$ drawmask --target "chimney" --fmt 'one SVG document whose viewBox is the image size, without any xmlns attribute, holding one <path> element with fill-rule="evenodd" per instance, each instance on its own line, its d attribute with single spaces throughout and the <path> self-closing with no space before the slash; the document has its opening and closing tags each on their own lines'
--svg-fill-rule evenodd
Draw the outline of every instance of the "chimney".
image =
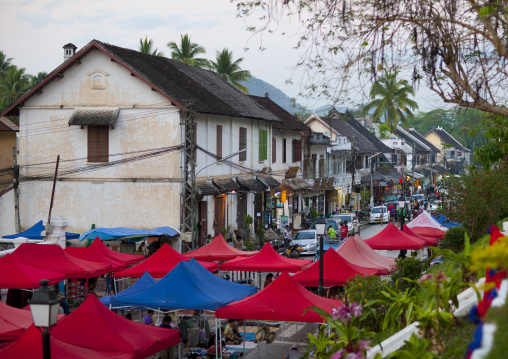
<svg viewBox="0 0 508 359">
<path fill-rule="evenodd" d="M 369 130 L 372 129 L 372 115 L 368 114 L 366 115 L 365 116 L 365 127 L 369 129 Z"/>
<path fill-rule="evenodd" d="M 67 44 L 63 46 L 64 52 L 64 62 L 74 56 L 77 48 L 74 44 L 70 43 Z"/>
<path fill-rule="evenodd" d="M 265 98 L 269 98 L 269 93 L 267 92 L 265 92 Z"/>
</svg>

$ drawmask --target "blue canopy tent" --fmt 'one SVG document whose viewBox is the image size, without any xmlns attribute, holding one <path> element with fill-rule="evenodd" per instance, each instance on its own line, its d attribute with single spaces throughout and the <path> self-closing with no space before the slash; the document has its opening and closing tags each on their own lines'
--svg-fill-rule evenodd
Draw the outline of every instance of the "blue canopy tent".
<svg viewBox="0 0 508 359">
<path fill-rule="evenodd" d="M 22 237 L 23 237 L 34 240 L 43 240 L 44 238 L 41 234 L 41 232 L 45 230 L 42 219 L 41 221 L 37 222 L 34 226 L 25 231 L 18 234 L 17 234 L 2 236 L 2 238 L 11 239 Z M 74 233 L 66 232 L 66 238 L 67 240 L 80 238 L 78 233 Z"/>
<path fill-rule="evenodd" d="M 150 231 L 139 229 L 134 229 L 122 227 L 112 228 L 98 228 L 90 230 L 84 233 L 79 237 L 80 241 L 91 239 L 99 238 L 102 240 L 115 240 L 120 238 L 125 239 L 140 238 L 154 236 L 171 236 L 179 235 L 179 232 L 172 227 L 168 226 L 164 227 L 158 227 Z"/>
<path fill-rule="evenodd" d="M 447 228 L 451 228 L 459 226 L 461 226 L 461 223 L 451 221 L 445 216 L 441 214 L 432 214 L 432 217 L 443 226 Z"/>
<path fill-rule="evenodd" d="M 134 284 L 125 290 L 119 293 L 113 295 L 107 296 L 100 298 L 100 301 L 104 304 L 109 307 L 111 303 L 111 299 L 118 296 L 127 295 L 139 292 L 144 290 L 149 287 L 153 285 L 158 282 L 146 271 Z"/>
<path fill-rule="evenodd" d="M 190 260 L 180 262 L 174 269 L 152 286 L 142 291 L 125 295 L 119 294 L 111 298 L 111 306 L 115 308 L 129 306 L 141 307 L 165 310 L 172 309 L 191 309 L 214 310 L 224 306 L 234 301 L 240 300 L 257 292 L 257 288 L 253 286 L 231 282 L 216 276 L 211 273 L 198 263 L 194 258 Z"/>
</svg>

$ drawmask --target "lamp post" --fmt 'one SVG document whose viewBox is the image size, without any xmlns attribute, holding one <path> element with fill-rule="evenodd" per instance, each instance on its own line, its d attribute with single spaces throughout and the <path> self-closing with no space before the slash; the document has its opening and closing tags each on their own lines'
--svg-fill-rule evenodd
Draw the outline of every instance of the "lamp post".
<svg viewBox="0 0 508 359">
<path fill-rule="evenodd" d="M 35 327 L 44 328 L 42 332 L 43 354 L 44 359 L 51 359 L 50 346 L 50 337 L 49 332 L 50 328 L 56 324 L 59 310 L 60 300 L 55 290 L 51 291 L 48 288 L 49 280 L 40 280 L 41 287 L 35 291 L 29 304 Z"/>
<path fill-rule="evenodd" d="M 401 231 L 403 231 L 405 210 L 405 206 L 406 202 L 404 193 L 403 195 L 402 193 L 398 200 L 398 202 L 400 210 L 400 227 Z M 400 253 L 401 254 L 404 259 L 406 255 L 406 250 L 401 250 Z"/>
<path fill-rule="evenodd" d="M 318 218 L 315 223 L 316 231 L 316 232 L 319 237 L 319 248 L 320 264 L 319 268 L 320 272 L 319 283 L 319 288 L 318 292 L 319 296 L 323 296 L 323 260 L 324 260 L 323 256 L 324 236 L 326 229 L 326 219 L 324 218 Z"/>
</svg>

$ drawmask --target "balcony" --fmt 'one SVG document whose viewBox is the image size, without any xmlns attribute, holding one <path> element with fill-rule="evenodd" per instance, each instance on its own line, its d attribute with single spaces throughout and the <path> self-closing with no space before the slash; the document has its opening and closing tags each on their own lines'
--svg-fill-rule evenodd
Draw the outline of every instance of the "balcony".
<svg viewBox="0 0 508 359">
<path fill-rule="evenodd" d="M 395 139 L 385 139 L 381 141 L 384 143 L 384 144 L 392 149 L 401 149 L 401 150 L 405 148 L 405 140 Z"/>
<path fill-rule="evenodd" d="M 330 145 L 330 138 L 321 133 L 312 132 L 309 138 L 309 144 L 312 145 Z"/>
<path fill-rule="evenodd" d="M 337 136 L 335 140 L 335 141 L 330 142 L 330 147 L 326 148 L 328 153 L 334 152 L 345 151 L 350 151 L 352 147 L 351 146 L 351 142 L 348 141 L 347 137 L 343 136 Z"/>
</svg>

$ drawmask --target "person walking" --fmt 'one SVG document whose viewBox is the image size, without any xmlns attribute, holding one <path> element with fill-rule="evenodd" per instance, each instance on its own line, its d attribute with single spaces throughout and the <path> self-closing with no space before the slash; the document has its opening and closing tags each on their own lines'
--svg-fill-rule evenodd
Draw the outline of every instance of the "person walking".
<svg viewBox="0 0 508 359">
<path fill-rule="evenodd" d="M 347 239 L 348 235 L 348 230 L 347 221 L 343 221 L 345 222 L 341 223 L 340 234 L 340 239 L 343 240 Z"/>
<path fill-rule="evenodd" d="M 336 232 L 332 226 L 330 225 L 328 228 L 328 235 L 330 239 L 331 240 L 335 240 L 337 238 L 336 233 Z"/>
<path fill-rule="evenodd" d="M 291 233 L 290 229 L 288 225 L 286 225 L 284 229 L 283 235 L 284 245 L 286 249 L 287 247 L 288 249 L 291 238 Z"/>
</svg>

